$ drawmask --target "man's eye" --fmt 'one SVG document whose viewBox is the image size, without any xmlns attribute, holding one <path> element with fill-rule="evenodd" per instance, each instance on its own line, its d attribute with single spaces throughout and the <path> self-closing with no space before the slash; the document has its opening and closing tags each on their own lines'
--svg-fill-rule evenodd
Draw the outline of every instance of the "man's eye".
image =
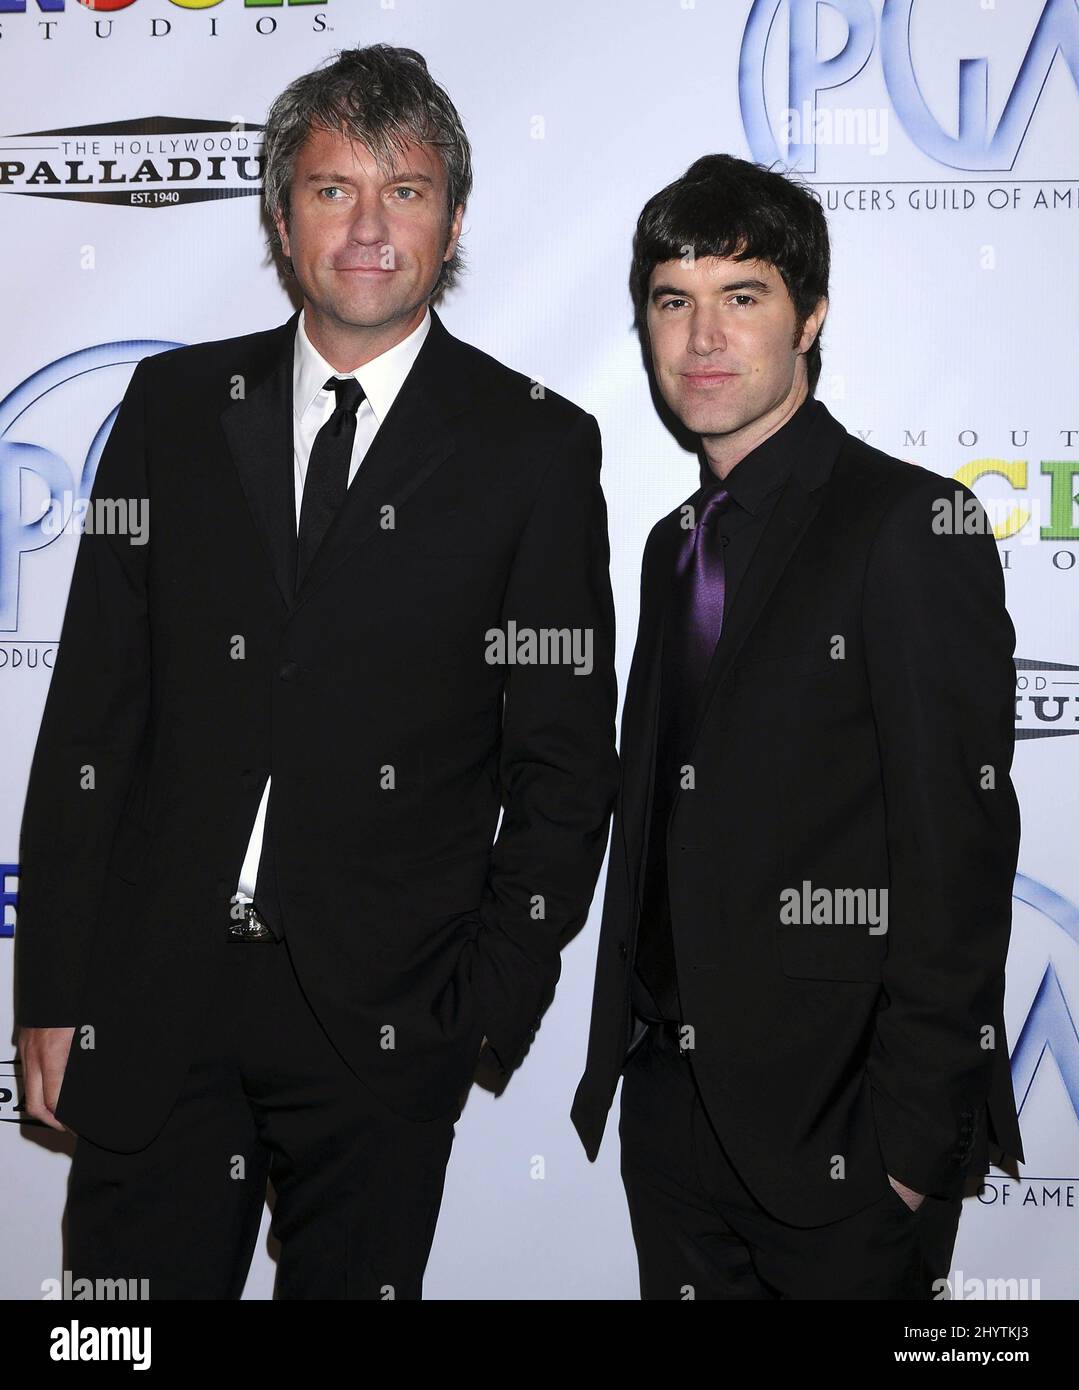
<svg viewBox="0 0 1079 1390">
<path fill-rule="evenodd" d="M 320 190 L 320 196 L 332 191 L 342 192 L 340 186 L 326 186 Z M 325 200 L 329 201 L 337 201 L 337 199 L 329 198 Z"/>
<path fill-rule="evenodd" d="M 661 302 L 660 308 L 665 310 L 677 306 L 686 304 L 688 301 L 681 298 L 671 299 Z"/>
<path fill-rule="evenodd" d="M 746 301 L 746 306 L 756 303 L 754 296 L 743 294 L 734 296 L 735 301 L 736 300 Z"/>
<path fill-rule="evenodd" d="M 403 194 L 411 196 L 403 198 L 399 198 L 400 201 L 411 201 L 413 196 L 418 196 L 417 190 L 406 186 L 401 186 L 394 190 L 395 196 Z"/>
</svg>

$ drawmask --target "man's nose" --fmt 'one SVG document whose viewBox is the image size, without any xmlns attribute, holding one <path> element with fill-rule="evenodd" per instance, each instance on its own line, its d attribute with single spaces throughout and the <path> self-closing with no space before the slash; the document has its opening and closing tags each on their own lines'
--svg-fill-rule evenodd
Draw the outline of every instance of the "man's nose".
<svg viewBox="0 0 1079 1390">
<path fill-rule="evenodd" d="M 688 346 L 691 352 L 698 355 L 708 355 L 716 351 L 726 350 L 726 338 L 722 323 L 717 316 L 710 314 L 697 314 L 692 321 Z"/>
</svg>

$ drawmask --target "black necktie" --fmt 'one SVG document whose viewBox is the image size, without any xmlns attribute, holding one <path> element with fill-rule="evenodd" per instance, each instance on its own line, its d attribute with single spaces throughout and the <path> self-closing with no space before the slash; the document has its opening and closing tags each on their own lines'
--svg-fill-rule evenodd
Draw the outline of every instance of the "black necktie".
<svg viewBox="0 0 1079 1390">
<path fill-rule="evenodd" d="M 356 410 L 366 394 L 356 378 L 331 377 L 325 384 L 325 390 L 334 390 L 337 398 L 336 408 L 318 432 L 312 448 L 303 489 L 299 524 L 296 585 L 297 591 L 305 572 L 346 493 L 356 426 Z M 253 900 L 263 920 L 279 940 L 285 935 L 272 846 L 271 808 L 268 804 L 264 824 L 263 839 Z"/>
<path fill-rule="evenodd" d="M 309 565 L 345 496 L 355 435 L 357 408 L 365 397 L 364 389 L 354 377 L 330 377 L 323 389 L 335 391 L 337 406 L 318 432 L 312 448 L 303 489 L 298 534 L 296 586 L 298 590 Z"/>
<path fill-rule="evenodd" d="M 726 489 L 714 485 L 697 499 L 695 525 L 685 535 L 677 559 L 665 616 L 652 813 L 640 929 L 636 955 L 636 968 L 664 1019 L 681 1019 L 668 895 L 666 843 L 667 822 L 680 781 L 680 771 L 691 755 L 690 741 L 707 671 L 722 629 L 726 581 L 723 539 L 718 527 L 719 516 L 729 509 L 731 498 Z"/>
</svg>

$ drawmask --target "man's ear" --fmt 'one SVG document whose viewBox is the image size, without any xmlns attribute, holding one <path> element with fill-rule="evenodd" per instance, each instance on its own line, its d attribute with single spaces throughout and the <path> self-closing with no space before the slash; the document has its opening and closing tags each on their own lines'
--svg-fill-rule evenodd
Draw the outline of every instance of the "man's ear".
<svg viewBox="0 0 1079 1390">
<path fill-rule="evenodd" d="M 449 261 L 455 252 L 461 233 L 464 209 L 464 204 L 458 204 L 452 216 L 449 229 L 447 246 L 442 261 Z"/>
<path fill-rule="evenodd" d="M 287 225 L 283 214 L 280 211 L 275 214 L 274 219 L 276 229 L 282 245 L 283 251 L 285 256 L 291 258 L 291 251 L 289 242 Z"/>
<path fill-rule="evenodd" d="M 827 296 L 822 296 L 818 301 L 814 309 L 805 321 L 798 345 L 798 352 L 803 353 L 809 350 L 821 332 L 828 312 L 829 302 Z"/>
</svg>

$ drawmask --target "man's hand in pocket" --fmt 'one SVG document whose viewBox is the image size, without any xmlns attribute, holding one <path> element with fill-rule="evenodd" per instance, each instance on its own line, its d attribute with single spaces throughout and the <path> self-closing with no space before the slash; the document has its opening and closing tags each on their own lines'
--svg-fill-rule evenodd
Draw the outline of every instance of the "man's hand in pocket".
<svg viewBox="0 0 1079 1390">
<path fill-rule="evenodd" d="M 74 1031 L 73 1027 L 20 1028 L 18 1036 L 18 1049 L 22 1064 L 26 1105 L 25 1113 L 52 1128 L 65 1132 L 72 1132 L 55 1117 L 55 1110 L 64 1077 Z"/>
<path fill-rule="evenodd" d="M 916 1211 L 924 1200 L 924 1196 L 895 1179 L 889 1174 L 888 1179 L 892 1187 L 912 1211 Z"/>
</svg>

